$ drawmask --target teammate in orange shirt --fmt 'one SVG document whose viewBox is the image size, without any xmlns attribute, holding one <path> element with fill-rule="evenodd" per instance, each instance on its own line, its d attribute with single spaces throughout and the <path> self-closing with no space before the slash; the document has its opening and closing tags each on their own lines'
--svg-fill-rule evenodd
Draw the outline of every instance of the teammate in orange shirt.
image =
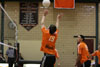
<svg viewBox="0 0 100 67">
<path fill-rule="evenodd" d="M 56 24 L 56 26 L 52 24 L 52 26 L 51 24 L 47 30 L 44 24 L 44 21 L 47 14 L 48 14 L 48 10 L 46 10 L 45 9 L 44 14 L 42 18 L 41 24 L 42 36 L 42 42 L 41 49 L 40 50 L 44 52 L 44 56 L 42 60 L 41 67 L 54 67 L 55 61 L 56 60 L 55 53 L 55 44 L 58 36 L 58 32 L 59 20 L 61 18 L 62 14 L 58 14 Z"/>
<path fill-rule="evenodd" d="M 92 62 L 88 59 L 90 59 L 90 55 L 88 49 L 88 47 L 84 41 L 85 39 L 83 35 L 79 35 L 81 36 L 78 36 L 78 43 L 79 41 L 78 48 L 78 56 L 76 62 L 76 66 L 79 67 L 83 66 L 84 67 L 90 67 L 91 63 Z"/>
<path fill-rule="evenodd" d="M 98 47 L 98 51 L 97 49 L 93 54 L 92 52 L 92 56 L 97 56 L 99 60 L 98 65 L 97 67 L 100 67 L 100 44 Z"/>
</svg>

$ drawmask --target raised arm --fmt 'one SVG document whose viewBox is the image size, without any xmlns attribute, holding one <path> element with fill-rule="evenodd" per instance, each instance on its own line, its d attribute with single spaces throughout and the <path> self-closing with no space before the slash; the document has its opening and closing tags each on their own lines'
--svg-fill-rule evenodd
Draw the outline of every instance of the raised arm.
<svg viewBox="0 0 100 67">
<path fill-rule="evenodd" d="M 57 15 L 56 26 L 58 29 L 59 25 L 59 21 L 63 15 L 62 13 Z"/>
<path fill-rule="evenodd" d="M 41 27 L 45 26 L 44 23 L 45 17 L 47 16 L 48 12 L 47 8 L 45 11 L 44 9 L 44 13 L 42 17 L 41 23 Z"/>
</svg>

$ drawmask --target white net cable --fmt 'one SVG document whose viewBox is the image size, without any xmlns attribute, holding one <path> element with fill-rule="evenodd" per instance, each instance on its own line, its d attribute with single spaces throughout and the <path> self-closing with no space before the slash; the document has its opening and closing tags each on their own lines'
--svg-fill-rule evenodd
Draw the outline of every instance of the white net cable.
<svg viewBox="0 0 100 67">
<path fill-rule="evenodd" d="M 17 49 L 17 48 L 4 43 L 0 42 L 0 44 L 11 48 L 16 49 Z"/>
<path fill-rule="evenodd" d="M 2 6 L 0 3 L 0 6 L 1 8 L 10 20 L 14 26 L 15 28 L 15 40 L 17 44 L 18 41 L 18 30 L 17 26 L 8 14 Z"/>
</svg>

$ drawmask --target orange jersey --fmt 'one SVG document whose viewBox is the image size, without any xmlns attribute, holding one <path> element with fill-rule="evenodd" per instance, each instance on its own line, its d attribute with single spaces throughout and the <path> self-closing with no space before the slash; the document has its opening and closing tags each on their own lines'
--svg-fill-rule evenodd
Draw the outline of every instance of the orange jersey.
<svg viewBox="0 0 100 67">
<path fill-rule="evenodd" d="M 82 55 L 81 56 L 80 62 L 83 64 L 83 63 L 89 59 L 89 53 L 88 48 L 86 44 L 87 43 L 82 42 L 80 44 L 79 42 L 78 49 L 78 54 Z"/>
<path fill-rule="evenodd" d="M 58 34 L 57 36 L 58 32 L 58 29 L 52 36 L 49 32 L 49 29 L 47 29 L 44 27 L 42 27 L 42 35 L 43 33 L 42 38 L 42 45 L 40 50 L 44 52 L 45 53 L 51 54 L 55 55 L 55 45 L 57 38 Z"/>
<path fill-rule="evenodd" d="M 97 56 L 99 60 L 98 64 L 100 64 L 100 51 L 99 50 L 95 51 L 92 55 L 93 56 Z"/>
</svg>

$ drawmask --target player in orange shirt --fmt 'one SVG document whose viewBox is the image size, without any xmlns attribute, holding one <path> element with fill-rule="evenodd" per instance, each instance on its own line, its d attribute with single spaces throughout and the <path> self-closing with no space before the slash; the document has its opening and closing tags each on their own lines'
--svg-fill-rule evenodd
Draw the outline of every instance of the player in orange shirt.
<svg viewBox="0 0 100 67">
<path fill-rule="evenodd" d="M 58 32 L 59 20 L 61 18 L 62 14 L 58 14 L 56 24 L 56 26 L 52 24 L 52 26 L 51 24 L 47 30 L 44 24 L 44 21 L 47 14 L 48 14 L 48 10 L 46 10 L 45 9 L 44 14 L 42 18 L 41 24 L 42 36 L 42 44 L 40 50 L 43 51 L 44 55 L 43 59 L 42 60 L 41 67 L 54 67 L 55 61 L 56 60 L 55 53 L 55 44 L 58 36 Z"/>
<path fill-rule="evenodd" d="M 81 36 L 78 36 L 78 43 L 79 41 L 78 48 L 78 56 L 76 62 L 76 66 L 79 67 L 83 66 L 84 67 L 90 67 L 91 63 L 92 62 L 88 59 L 90 59 L 90 55 L 88 49 L 88 47 L 84 41 L 85 39 L 83 35 L 79 35 Z"/>
<path fill-rule="evenodd" d="M 98 62 L 98 66 L 96 67 L 100 67 L 100 44 L 98 47 L 98 51 L 97 49 L 93 54 L 92 52 L 92 56 L 97 56 L 99 60 Z"/>
</svg>

